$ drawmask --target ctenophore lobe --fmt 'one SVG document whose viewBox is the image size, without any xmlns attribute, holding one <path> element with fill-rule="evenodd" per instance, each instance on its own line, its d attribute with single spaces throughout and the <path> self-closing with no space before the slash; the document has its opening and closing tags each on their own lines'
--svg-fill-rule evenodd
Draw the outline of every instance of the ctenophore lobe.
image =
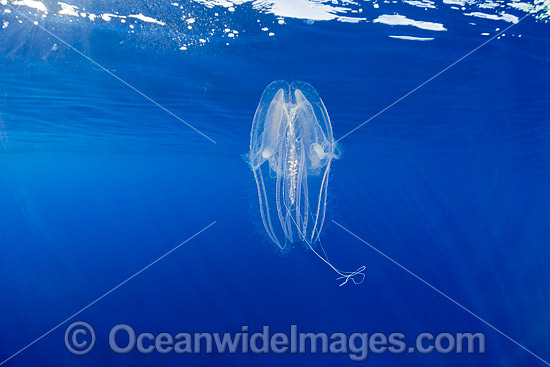
<svg viewBox="0 0 550 367">
<path fill-rule="evenodd" d="M 262 220 L 267 233 L 273 242 L 281 249 L 286 248 L 288 242 L 303 241 L 310 245 L 318 240 L 325 218 L 328 181 L 332 158 L 338 158 L 330 120 L 323 102 L 313 87 L 305 82 L 274 81 L 265 89 L 254 117 L 251 134 L 250 149 L 248 160 L 254 174 L 257 186 Z"/>
</svg>

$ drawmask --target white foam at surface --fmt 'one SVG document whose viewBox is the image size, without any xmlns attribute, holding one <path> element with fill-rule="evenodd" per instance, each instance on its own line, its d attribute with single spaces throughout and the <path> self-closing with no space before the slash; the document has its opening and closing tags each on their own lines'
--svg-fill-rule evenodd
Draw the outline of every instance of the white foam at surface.
<svg viewBox="0 0 550 367">
<path fill-rule="evenodd" d="M 74 5 L 68 4 L 63 2 L 59 2 L 57 3 L 61 6 L 61 10 L 58 13 L 58 14 L 63 15 L 78 16 L 78 12 L 77 11 L 78 7 Z"/>
<path fill-rule="evenodd" d="M 404 36 L 390 35 L 389 37 L 391 38 L 407 40 L 416 41 L 431 41 L 435 39 L 433 38 L 416 37 L 412 36 Z"/>
<path fill-rule="evenodd" d="M 493 20 L 502 20 L 513 23 L 518 23 L 519 19 L 518 17 L 509 14 L 503 13 L 500 15 L 492 14 L 488 14 L 480 12 L 473 12 L 471 13 L 465 13 L 464 15 Z"/>
<path fill-rule="evenodd" d="M 519 2 L 512 2 L 508 4 L 508 5 L 514 8 L 527 12 L 531 10 L 532 9 L 532 5 L 527 3 Z"/>
<path fill-rule="evenodd" d="M 279 24 L 284 24 L 284 18 L 303 19 L 307 21 L 334 20 L 345 22 L 356 23 L 368 20 L 359 16 L 364 10 L 369 1 L 337 0 L 192 0 L 192 2 L 201 4 L 208 8 L 222 7 L 229 11 L 235 11 L 243 4 L 248 4 L 260 13 L 269 14 L 274 14 L 278 19 Z M 517 10 L 532 14 L 538 19 L 546 19 L 550 17 L 550 0 L 534 0 L 534 3 L 522 2 L 527 0 L 443 0 L 439 2 L 432 0 L 403 0 L 403 3 L 430 11 L 444 5 L 451 5 L 450 8 L 464 12 L 466 5 L 470 12 L 464 15 L 483 17 L 487 19 L 516 23 L 519 19 L 516 15 L 496 12 L 501 9 Z M 5 5 L 11 3 L 18 6 L 25 6 L 39 10 L 47 14 L 48 9 L 44 2 L 37 0 L 0 0 L 0 4 Z M 62 2 L 57 3 L 62 7 L 58 14 L 76 16 L 77 6 Z M 141 21 L 165 25 L 165 22 L 153 18 L 142 14 L 136 14 Z M 386 1 L 378 2 L 370 2 L 375 7 L 391 7 L 399 1 Z M 109 12 L 105 12 L 101 19 L 109 22 L 113 16 Z M 170 4 L 179 8 L 183 9 L 179 2 L 171 2 Z M 91 18 L 86 12 L 81 12 L 80 16 L 84 18 Z M 486 12 L 482 12 L 482 9 L 492 10 L 496 13 Z M 96 18 L 95 14 L 92 18 Z"/>
<path fill-rule="evenodd" d="M 80 17 L 93 22 L 98 21 L 111 22 L 115 17 L 121 20 L 115 23 L 126 23 L 127 30 L 146 26 L 135 24 L 139 21 L 164 26 L 171 19 L 171 29 L 177 34 L 173 39 L 176 43 L 176 49 L 184 47 L 188 48 L 202 44 L 201 39 L 209 41 L 211 36 L 228 37 L 234 40 L 238 38 L 238 31 L 233 29 L 231 12 L 248 11 L 252 8 L 257 12 L 257 18 L 251 18 L 259 23 L 252 28 L 239 28 L 240 32 L 261 30 L 264 37 L 274 37 L 281 27 L 293 23 L 292 19 L 302 20 L 309 25 L 313 25 L 317 21 L 334 21 L 352 23 L 366 22 L 370 21 L 391 26 L 410 26 L 429 31 L 446 31 L 444 24 L 430 21 L 436 19 L 441 10 L 454 9 L 462 15 L 496 21 L 496 26 L 505 27 L 501 22 L 518 23 L 522 12 L 532 14 L 535 19 L 547 22 L 550 17 L 550 0 L 401 0 L 366 0 L 362 1 L 352 0 L 192 0 L 188 3 L 197 3 L 211 10 L 204 9 L 195 12 L 197 4 L 188 9 L 185 2 L 168 2 L 171 14 L 167 15 L 160 10 L 147 16 L 134 10 L 132 15 L 111 5 L 106 7 L 95 14 L 89 13 L 83 8 L 60 1 L 47 2 L 43 0 L 0 0 L 0 5 L 12 5 L 35 9 L 37 17 L 47 18 L 49 11 L 62 15 L 66 22 L 77 22 Z M 391 38 L 415 41 L 428 41 L 434 38 L 390 35 Z M 411 19 L 406 16 L 410 10 L 412 14 L 420 14 Z M 9 23 L 10 28 L 16 24 L 20 20 L 14 19 Z M 0 13 L 9 13 L 9 9 L 0 7 Z M 368 11 L 375 11 L 369 15 L 376 19 L 366 19 Z M 470 24 L 477 27 L 482 21 Z M 421 12 L 410 7 L 423 8 Z M 130 17 L 137 20 L 126 22 Z M 73 0 L 65 0 L 74 3 L 80 3 Z M 208 28 L 208 33 L 204 28 L 205 24 Z M 197 30 L 188 33 L 188 29 Z M 481 33 L 483 37 L 489 34 Z M 380 10 L 373 10 L 371 6 Z M 419 18 L 428 20 L 415 20 Z M 225 18 L 220 16 L 225 13 Z"/>
<path fill-rule="evenodd" d="M 280 17 L 300 19 L 305 19 L 318 21 L 325 20 L 338 20 L 351 22 L 355 19 L 366 20 L 365 18 L 361 18 L 345 17 L 345 14 L 350 13 L 353 9 L 342 6 L 334 6 L 335 1 L 319 0 L 192 0 L 211 8 L 217 6 L 221 6 L 226 8 L 231 11 L 235 11 L 234 7 L 246 3 L 251 3 L 253 8 L 264 13 L 273 14 Z M 348 4 L 358 6 L 357 2 L 346 0 L 341 0 L 341 4 Z"/>
<path fill-rule="evenodd" d="M 343 17 L 339 17 L 335 20 L 342 22 L 349 23 L 358 23 L 362 21 L 366 21 L 366 18 L 361 18 Z"/>
<path fill-rule="evenodd" d="M 488 1 L 484 3 L 480 3 L 479 6 L 480 8 L 489 9 L 493 9 L 499 6 L 499 4 L 494 2 L 490 0 L 488 0 Z"/>
<path fill-rule="evenodd" d="M 510 14 L 502 13 L 501 15 L 501 19 L 505 21 L 510 22 L 515 24 L 519 22 L 519 18 L 515 16 Z"/>
<path fill-rule="evenodd" d="M 408 18 L 405 16 L 397 14 L 392 15 L 382 15 L 377 18 L 372 22 L 376 23 L 380 23 L 390 25 L 408 25 L 423 29 L 437 31 L 446 31 L 447 29 L 440 23 L 436 23 L 423 21 L 419 21 Z"/>
<path fill-rule="evenodd" d="M 465 5 L 466 1 L 462 0 L 443 0 L 443 3 L 446 4 L 457 5 L 461 5 L 461 6 Z"/>
<path fill-rule="evenodd" d="M 229 7 L 233 5 L 231 2 L 227 1 L 219 0 L 221 1 L 213 0 L 196 0 L 194 1 L 202 4 L 209 8 L 213 8 L 215 6 Z"/>
<path fill-rule="evenodd" d="M 115 17 L 121 18 L 125 18 L 125 16 L 121 16 L 116 14 L 108 13 L 104 13 L 99 16 L 105 21 L 110 21 L 112 17 L 113 18 L 117 18 Z"/>
<path fill-rule="evenodd" d="M 24 6 L 36 9 L 43 12 L 47 12 L 47 10 L 46 6 L 42 2 L 34 0 L 20 0 L 16 1 L 12 1 L 12 4 L 18 6 Z"/>
<path fill-rule="evenodd" d="M 130 15 L 127 17 L 135 18 L 141 20 L 145 22 L 153 23 L 157 24 L 165 26 L 163 25 L 167 24 L 163 22 L 155 19 L 151 17 L 146 16 L 141 13 L 137 14 Z"/>
<path fill-rule="evenodd" d="M 404 0 L 404 3 L 406 3 L 410 5 L 422 8 L 436 8 L 436 7 L 432 1 L 424 1 L 408 0 Z"/>
<path fill-rule="evenodd" d="M 290 18 L 317 20 L 333 20 L 338 18 L 340 14 L 347 13 L 350 9 L 328 5 L 317 1 L 301 0 L 257 0 L 252 3 L 254 8 L 269 14 Z"/>
</svg>

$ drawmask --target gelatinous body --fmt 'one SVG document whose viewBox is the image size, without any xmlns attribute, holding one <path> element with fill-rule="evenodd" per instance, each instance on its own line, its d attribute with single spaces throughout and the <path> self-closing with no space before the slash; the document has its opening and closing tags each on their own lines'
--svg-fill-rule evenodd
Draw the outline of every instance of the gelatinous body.
<svg viewBox="0 0 550 367">
<path fill-rule="evenodd" d="M 313 88 L 307 83 L 295 83 L 291 85 L 283 81 L 278 81 L 269 85 L 263 95 L 255 115 L 252 127 L 249 160 L 257 182 L 262 220 L 269 236 L 281 249 L 285 248 L 287 243 L 303 240 L 314 242 L 318 237 L 323 225 L 326 209 L 327 187 L 331 161 L 335 157 L 335 145 L 330 121 L 323 103 Z"/>
<path fill-rule="evenodd" d="M 304 241 L 312 251 L 342 276 L 347 280 L 356 275 L 364 276 L 361 272 L 343 273 L 334 268 L 326 258 L 319 255 L 312 245 L 318 241 L 325 220 L 327 193 L 331 161 L 338 157 L 330 120 L 323 102 L 313 87 L 305 82 L 295 82 L 290 84 L 285 81 L 275 81 L 265 89 L 254 117 L 251 134 L 250 149 L 247 159 L 256 180 L 262 221 L 268 236 L 281 249 L 285 249 L 291 242 Z"/>
</svg>

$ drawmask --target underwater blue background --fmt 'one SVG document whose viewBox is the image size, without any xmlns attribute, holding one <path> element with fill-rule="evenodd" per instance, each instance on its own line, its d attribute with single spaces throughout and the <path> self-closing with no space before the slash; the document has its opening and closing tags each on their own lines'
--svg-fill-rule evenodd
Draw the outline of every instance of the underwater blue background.
<svg viewBox="0 0 550 367">
<path fill-rule="evenodd" d="M 67 42 L 216 141 L 215 145 L 22 17 L 18 31 L 0 30 L 0 137 L 0 362 L 216 220 L 216 224 L 74 318 L 94 326 L 98 342 L 90 354 L 78 357 L 67 352 L 63 340 L 66 323 L 11 360 L 5 366 L 49 365 L 270 366 L 398 365 L 495 366 L 538 366 L 541 362 L 328 220 L 321 240 L 334 265 L 347 271 L 366 265 L 365 283 L 339 287 L 333 272 L 300 243 L 282 256 L 267 239 L 259 215 L 254 178 L 240 154 L 247 153 L 252 119 L 263 89 L 275 79 L 304 80 L 315 86 L 332 120 L 336 140 L 488 39 L 479 33 L 511 25 L 493 20 L 468 18 L 447 8 L 438 8 L 437 19 L 449 29 L 428 42 L 389 38 L 407 26 L 290 19 L 271 38 L 253 28 L 257 21 L 276 22 L 275 16 L 244 7 L 226 20 L 251 31 L 229 45 L 214 36 L 204 45 L 182 51 L 166 44 L 153 25 L 134 37 L 115 27 L 71 23 L 45 18 L 40 23 L 57 31 Z M 332 165 L 329 216 L 547 361 L 550 356 L 550 72 L 550 25 L 529 16 L 513 27 L 505 38 L 495 39 L 340 142 L 345 155 Z M 483 332 L 486 336 L 486 354 L 370 354 L 365 362 L 352 362 L 347 355 L 139 354 L 117 355 L 108 348 L 108 331 L 119 322 L 132 325 L 137 332 L 238 332 L 244 324 L 254 332 L 269 324 L 273 332 L 287 332 L 291 323 L 311 332 L 403 332 L 410 344 L 421 332 Z M 424 10 L 397 3 L 399 11 L 420 19 Z M 217 10 L 204 7 L 203 18 Z M 53 41 L 60 45 L 56 52 L 49 51 Z"/>
</svg>

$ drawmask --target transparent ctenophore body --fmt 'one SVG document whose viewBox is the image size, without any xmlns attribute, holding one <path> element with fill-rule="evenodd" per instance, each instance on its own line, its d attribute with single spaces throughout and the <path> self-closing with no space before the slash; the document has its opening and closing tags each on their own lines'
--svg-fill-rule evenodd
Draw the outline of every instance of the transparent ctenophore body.
<svg viewBox="0 0 550 367">
<path fill-rule="evenodd" d="M 324 224 L 329 174 L 332 159 L 337 158 L 336 149 L 330 120 L 322 101 L 313 87 L 305 82 L 297 82 L 290 84 L 285 81 L 275 81 L 268 86 L 264 92 L 256 112 L 252 126 L 250 148 L 248 159 L 256 180 L 258 191 L 262 221 L 269 236 L 278 247 L 284 249 L 289 242 L 305 241 L 311 244 L 317 240 Z"/>
<path fill-rule="evenodd" d="M 320 258 L 340 275 L 340 279 L 344 279 L 342 285 L 351 279 L 357 284 L 364 280 L 363 267 L 354 272 L 342 272 L 332 265 L 322 249 L 323 257 L 314 248 L 315 243 L 321 249 L 320 235 L 325 220 L 329 177 L 332 159 L 339 158 L 337 145 L 334 139 L 330 120 L 323 102 L 313 87 L 306 82 L 294 82 L 290 84 L 283 80 L 273 82 L 265 89 L 255 114 L 251 132 L 250 150 L 247 156 L 247 160 L 253 172 L 257 187 L 262 221 L 268 236 L 281 249 L 285 249 L 291 243 L 302 241 Z"/>
</svg>

